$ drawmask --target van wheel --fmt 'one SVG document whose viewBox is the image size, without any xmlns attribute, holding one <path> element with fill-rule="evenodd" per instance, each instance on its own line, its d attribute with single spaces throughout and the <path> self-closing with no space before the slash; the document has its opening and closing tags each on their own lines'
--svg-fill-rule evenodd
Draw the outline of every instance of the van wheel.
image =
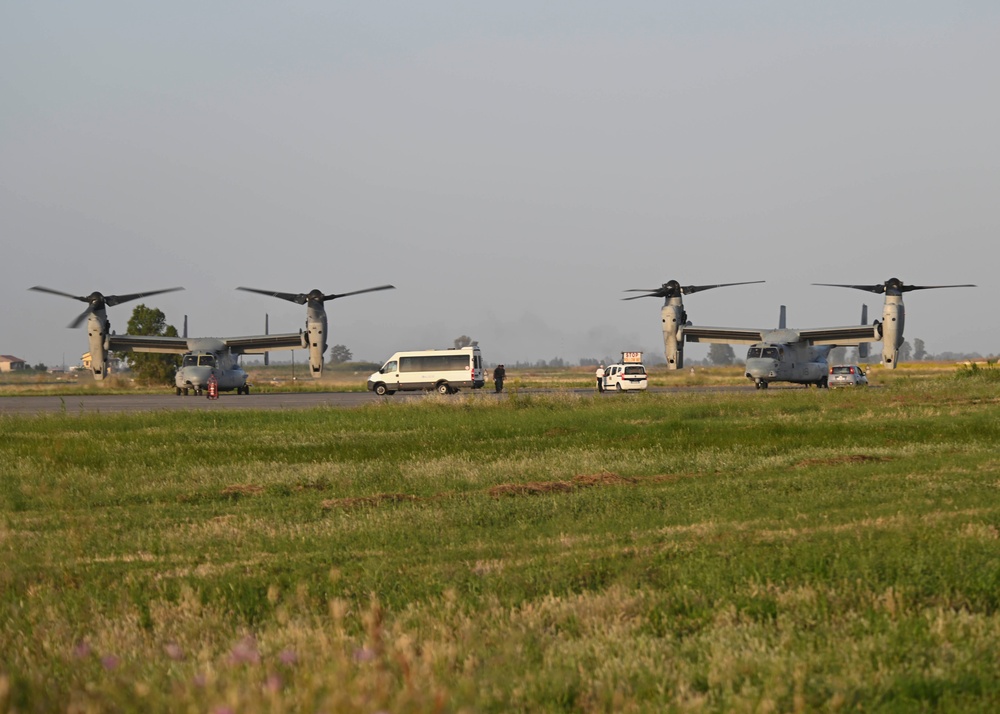
<svg viewBox="0 0 1000 714">
<path fill-rule="evenodd" d="M 377 395 L 382 396 L 392 393 L 387 391 L 386 384 L 380 384 L 375 385 L 374 391 Z"/>
<path fill-rule="evenodd" d="M 621 392 L 624 390 L 619 382 L 617 385 L 616 383 L 616 390 L 617 392 Z"/>
<path fill-rule="evenodd" d="M 445 395 L 451 394 L 451 390 L 450 386 L 447 382 L 443 382 L 438 384 L 436 390 L 438 394 Z"/>
</svg>

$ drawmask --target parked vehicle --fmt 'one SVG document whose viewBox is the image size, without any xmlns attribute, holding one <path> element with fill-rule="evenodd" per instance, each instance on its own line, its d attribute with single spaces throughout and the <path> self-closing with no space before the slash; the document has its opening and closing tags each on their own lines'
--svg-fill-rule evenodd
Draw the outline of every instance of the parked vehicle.
<svg viewBox="0 0 1000 714">
<path fill-rule="evenodd" d="M 647 374 L 645 368 L 642 364 L 612 364 L 605 369 L 604 384 L 605 391 L 613 389 L 618 392 L 632 390 L 647 390 L 648 383 Z"/>
<path fill-rule="evenodd" d="M 832 388 L 846 386 L 868 386 L 868 381 L 866 375 L 859 365 L 835 365 L 830 367 L 827 387 Z"/>
<path fill-rule="evenodd" d="M 368 390 L 380 395 L 391 395 L 397 391 L 418 390 L 434 390 L 441 394 L 451 394 L 462 388 L 480 389 L 486 383 L 480 348 L 474 345 L 456 349 L 408 351 L 395 353 L 380 370 L 369 377 L 367 384 Z"/>
</svg>

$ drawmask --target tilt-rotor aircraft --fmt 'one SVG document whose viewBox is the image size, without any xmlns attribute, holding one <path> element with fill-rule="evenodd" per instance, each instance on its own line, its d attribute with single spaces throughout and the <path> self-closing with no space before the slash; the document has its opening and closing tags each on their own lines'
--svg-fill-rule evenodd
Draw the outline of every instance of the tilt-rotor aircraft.
<svg viewBox="0 0 1000 714">
<path fill-rule="evenodd" d="M 96 380 L 103 380 L 107 373 L 107 355 L 109 351 L 162 353 L 183 355 L 175 380 L 177 395 L 200 394 L 207 388 L 210 377 L 214 375 L 220 391 L 236 390 L 238 394 L 249 394 L 248 376 L 238 362 L 242 354 L 261 354 L 269 351 L 307 349 L 310 355 L 310 372 L 314 378 L 322 377 L 323 356 L 327 348 L 327 320 L 324 303 L 340 297 L 395 288 L 391 284 L 339 294 L 325 294 L 318 289 L 304 294 L 279 293 L 247 288 L 239 288 L 307 305 L 306 329 L 294 333 L 272 334 L 222 338 L 198 338 L 117 334 L 112 331 L 106 308 L 141 298 L 184 289 L 175 288 L 122 295 L 105 295 L 96 291 L 86 296 L 79 296 L 36 285 L 31 290 L 62 296 L 87 303 L 87 308 L 69 324 L 69 328 L 78 328 L 86 319 L 91 357 L 91 372 Z"/>
<path fill-rule="evenodd" d="M 783 305 L 778 329 L 769 329 L 695 326 L 688 322 L 681 296 L 707 289 L 752 283 L 735 283 L 699 286 L 682 286 L 674 279 L 654 290 L 632 289 L 627 291 L 646 293 L 624 299 L 629 300 L 641 297 L 662 297 L 666 299 L 661 314 L 667 369 L 680 369 L 683 365 L 683 342 L 696 342 L 750 345 L 746 361 L 746 377 L 753 380 L 758 389 L 765 389 L 770 382 L 788 382 L 826 387 L 828 377 L 827 354 L 836 346 L 857 346 L 863 351 L 869 342 L 883 342 L 882 361 L 888 368 L 895 368 L 903 339 L 904 308 L 901 294 L 914 290 L 976 286 L 972 285 L 906 286 L 898 278 L 892 278 L 884 283 L 871 285 L 816 284 L 857 289 L 885 294 L 882 320 L 869 325 L 799 329 L 787 329 Z M 862 323 L 866 323 L 866 308 L 862 308 Z"/>
</svg>

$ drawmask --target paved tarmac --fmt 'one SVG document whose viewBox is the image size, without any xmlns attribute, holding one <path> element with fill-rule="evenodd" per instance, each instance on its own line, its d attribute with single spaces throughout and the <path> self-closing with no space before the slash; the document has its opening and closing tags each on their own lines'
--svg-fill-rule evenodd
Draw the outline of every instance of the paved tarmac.
<svg viewBox="0 0 1000 714">
<path fill-rule="evenodd" d="M 234 393 L 224 393 L 217 399 L 212 400 L 204 396 L 176 396 L 172 392 L 161 394 L 84 395 L 62 396 L 12 396 L 0 397 L 0 416 L 11 415 L 65 414 L 69 415 L 106 414 L 147 411 L 192 410 L 202 411 L 247 409 L 270 410 L 310 409 L 319 407 L 350 408 L 382 402 L 389 403 L 439 397 L 431 392 L 399 392 L 393 395 L 380 397 L 370 392 L 309 392 L 238 395 Z M 757 392 L 752 385 L 742 386 L 730 386 L 649 388 L 649 392 Z M 563 392 L 582 394 L 593 394 L 593 389 L 530 389 L 521 392 L 534 394 Z M 506 398 L 507 392 L 498 395 L 491 389 L 460 392 L 481 399 Z M 803 389 L 801 385 L 774 385 L 779 389 Z M 619 394 L 608 392 L 606 398 L 628 398 L 629 394 Z"/>
</svg>

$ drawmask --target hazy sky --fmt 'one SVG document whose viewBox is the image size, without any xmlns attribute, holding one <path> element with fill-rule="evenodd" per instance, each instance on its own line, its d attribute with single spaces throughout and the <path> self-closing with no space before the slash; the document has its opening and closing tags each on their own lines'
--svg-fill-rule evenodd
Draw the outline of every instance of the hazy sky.
<svg viewBox="0 0 1000 714">
<path fill-rule="evenodd" d="M 391 282 L 399 289 L 328 302 L 331 344 L 345 343 L 357 358 L 381 361 L 395 350 L 450 346 L 463 333 L 479 341 L 488 362 L 608 356 L 632 348 L 662 355 L 658 298 L 621 302 L 627 288 L 760 280 L 767 283 L 695 294 L 685 304 L 696 325 L 775 327 L 780 305 L 786 303 L 792 328 L 856 323 L 863 301 L 878 315 L 882 296 L 810 285 L 815 282 L 878 283 L 895 276 L 911 284 L 977 283 L 979 288 L 907 293 L 906 338 L 923 338 L 929 351 L 1000 352 L 1000 2 L 884 2 L 329 2 L 312 2 L 0 3 L 0 352 L 50 364 L 75 364 L 87 347 L 85 331 L 64 327 L 85 305 L 26 289 L 38 284 L 81 295 L 97 290 L 113 295 L 184 285 L 187 291 L 150 298 L 179 329 L 187 313 L 192 337 L 261 334 L 266 312 L 273 332 L 295 331 L 304 325 L 304 307 L 234 290 L 239 285 L 290 292 L 345 292 Z M 113 328 L 123 333 L 134 304 L 109 309 Z"/>
</svg>

